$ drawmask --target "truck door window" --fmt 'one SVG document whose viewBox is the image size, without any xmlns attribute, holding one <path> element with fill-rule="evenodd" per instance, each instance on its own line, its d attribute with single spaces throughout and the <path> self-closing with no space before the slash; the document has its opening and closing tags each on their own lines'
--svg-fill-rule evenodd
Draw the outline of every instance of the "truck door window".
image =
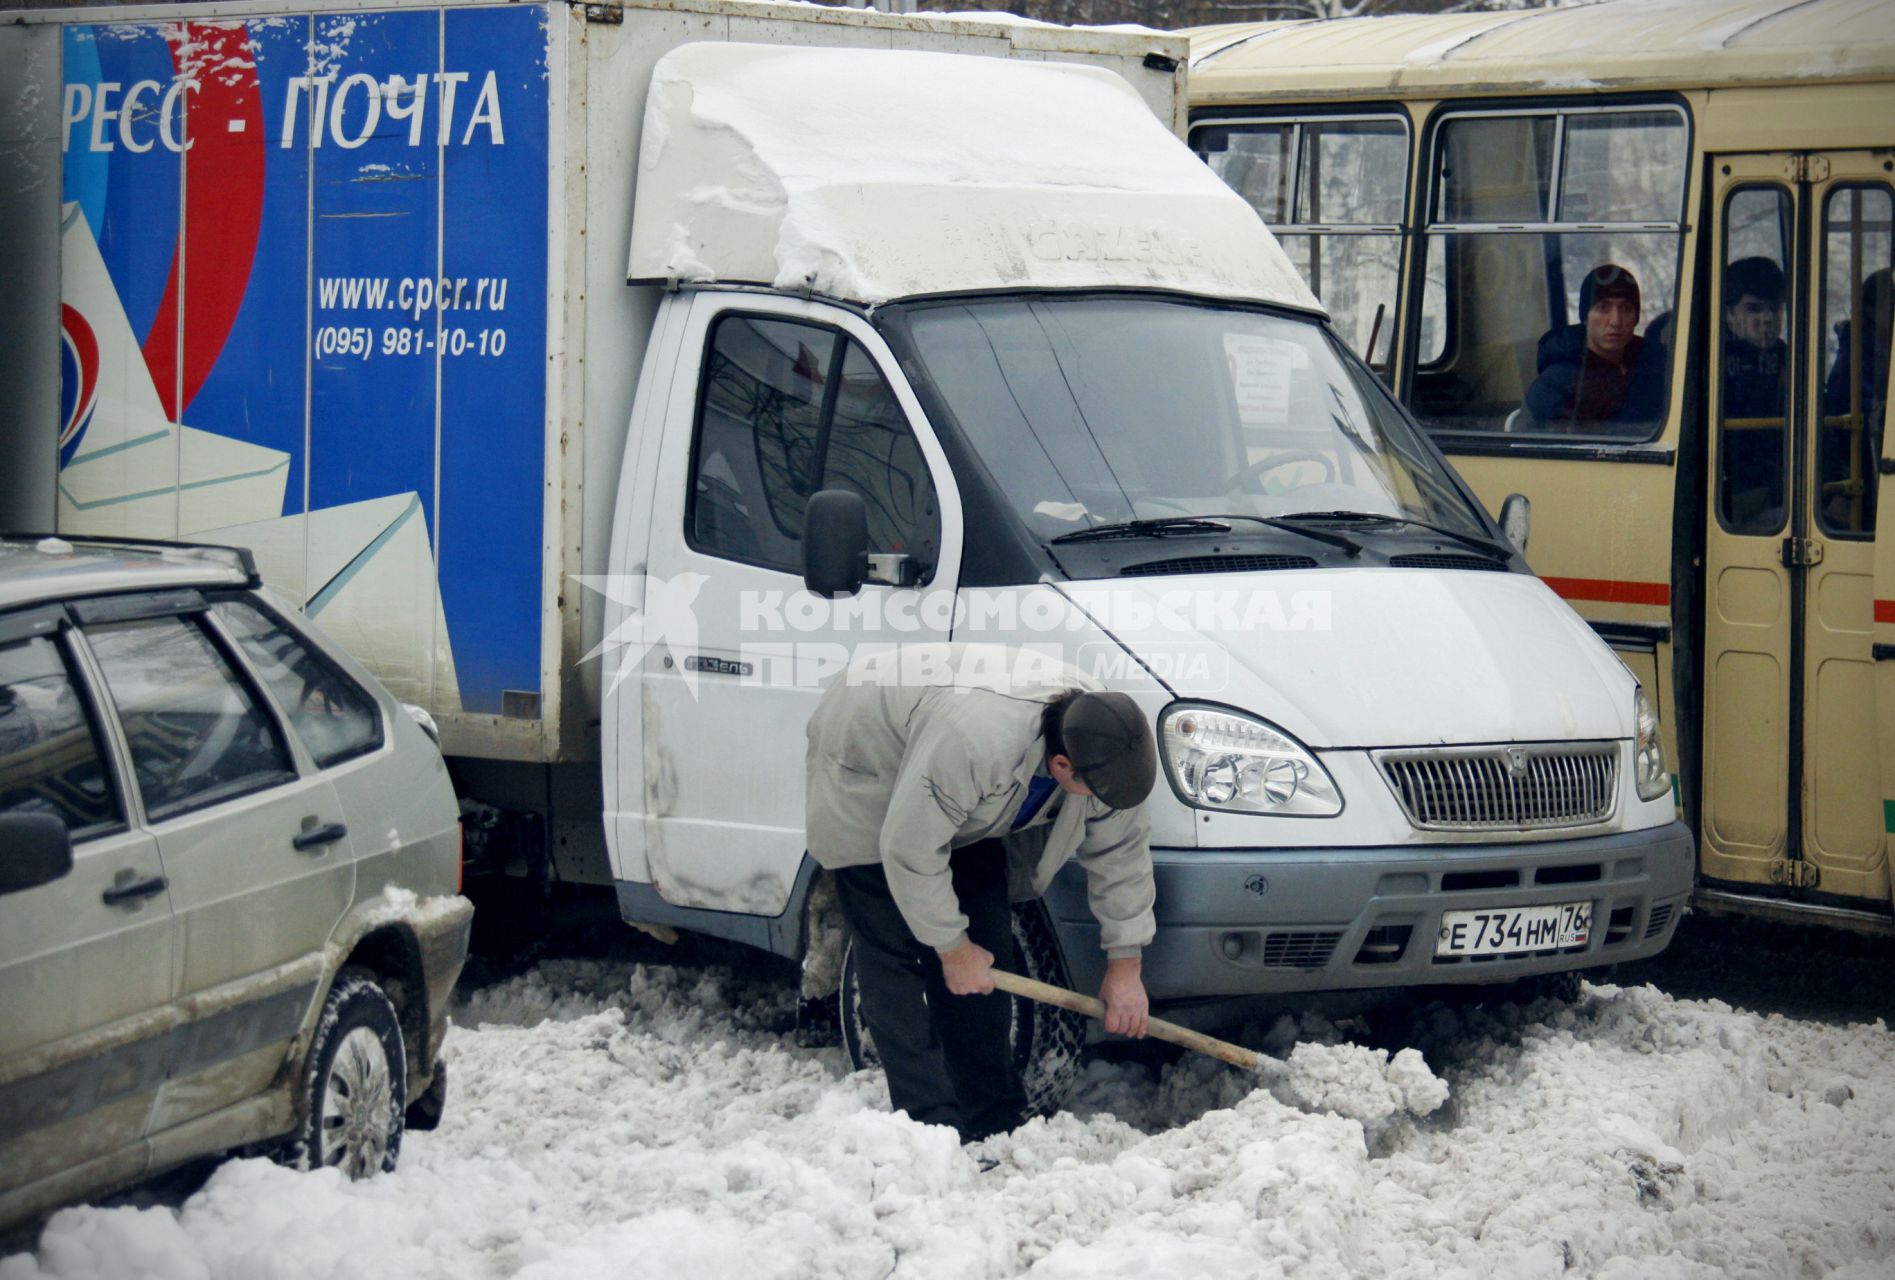
<svg viewBox="0 0 1895 1280">
<path fill-rule="evenodd" d="M 220 601 L 213 609 L 320 768 L 324 768 L 375 750 L 383 741 L 374 700 L 348 677 L 322 659 L 281 622 L 244 601 Z"/>
<path fill-rule="evenodd" d="M 122 825 L 122 813 L 87 710 L 52 638 L 38 636 L 0 647 L 0 813 L 34 813 L 58 815 L 75 839 L 108 831 Z"/>
<path fill-rule="evenodd" d="M 1687 128 L 1681 109 L 1657 106 L 1632 109 L 1555 109 L 1455 114 L 1442 123 L 1435 136 L 1425 249 L 1423 314 L 1410 404 L 1433 431 L 1643 441 L 1658 435 L 1666 414 L 1686 169 Z M 1602 290 L 1585 283 L 1596 271 Z"/>
<path fill-rule="evenodd" d="M 269 718 L 196 622 L 182 616 L 87 627 L 86 636 L 103 671 L 129 745 L 136 777 L 149 819 L 160 820 L 294 780 L 296 768 Z"/>
<path fill-rule="evenodd" d="M 1408 182 L 1409 145 L 1407 120 L 1396 116 L 1355 116 L 1329 119 L 1307 118 L 1205 123 L 1192 131 L 1192 144 L 1211 168 L 1256 209 L 1332 316 L 1339 334 L 1378 371 L 1386 369 L 1393 342 L 1393 318 L 1401 265 L 1403 213 Z"/>
<path fill-rule="evenodd" d="M 1815 510 L 1823 531 L 1838 537 L 1865 537 L 1874 534 L 1878 460 L 1881 456 L 1891 353 L 1892 269 L 1895 265 L 1891 193 L 1887 187 L 1850 185 L 1832 189 L 1825 200 L 1822 279 L 1824 354 L 1821 427 L 1817 448 L 1818 498 Z"/>
<path fill-rule="evenodd" d="M 838 330 L 803 322 L 731 314 L 718 320 L 711 332 L 700 393 L 686 517 L 688 545 L 707 554 L 801 574 L 803 515 L 809 496 L 823 488 L 849 489 L 864 498 L 871 551 L 909 554 L 928 576 L 938 543 L 939 518 L 935 494 L 922 453 L 894 393 L 866 350 Z"/>
</svg>

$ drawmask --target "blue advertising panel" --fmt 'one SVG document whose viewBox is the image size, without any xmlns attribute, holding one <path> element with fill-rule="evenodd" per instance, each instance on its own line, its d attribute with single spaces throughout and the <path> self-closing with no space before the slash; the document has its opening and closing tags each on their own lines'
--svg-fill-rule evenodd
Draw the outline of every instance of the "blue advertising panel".
<svg viewBox="0 0 1895 1280">
<path fill-rule="evenodd" d="M 209 185 L 220 197 L 215 207 L 193 202 L 189 228 L 193 248 L 185 257 L 184 330 L 206 347 L 191 369 L 201 380 L 181 420 L 201 430 L 266 446 L 285 455 L 282 516 L 305 511 L 305 371 L 300 357 L 307 288 L 306 251 L 309 233 L 309 156 L 304 146 L 282 147 L 286 83 L 306 70 L 310 20 L 297 18 L 224 30 L 239 59 L 247 54 L 255 69 L 255 91 L 233 95 L 240 131 L 190 128 L 192 186 Z M 201 124 L 192 102 L 188 124 Z M 226 333 L 219 347 L 210 347 L 219 332 Z"/>
<path fill-rule="evenodd" d="M 303 14 L 242 22 L 157 22 L 67 27 L 64 45 L 65 189 L 61 263 L 65 346 L 59 520 L 68 532 L 227 540 L 252 546 L 264 571 L 404 695 L 439 709 L 500 713 L 505 691 L 539 692 L 547 261 L 547 21 L 543 6 Z"/>
<path fill-rule="evenodd" d="M 437 275 L 441 147 L 426 128 L 430 93 L 440 74 L 440 13 L 423 11 L 318 16 L 311 83 L 296 106 L 309 139 L 313 184 L 314 361 L 311 378 L 310 500 L 314 509 L 400 494 L 414 494 L 427 527 L 433 529 L 436 378 L 433 311 L 415 296 L 415 283 Z M 409 340 L 389 345 L 384 336 L 392 331 Z"/>
<path fill-rule="evenodd" d="M 536 9 L 511 8 L 461 12 L 446 27 L 446 64 L 452 67 L 484 66 L 487 78 L 462 90 L 474 94 L 474 108 L 444 158 L 443 339 L 441 430 L 444 441 L 480 439 L 480 449 L 444 448 L 440 475 L 442 518 L 439 552 L 442 591 L 452 599 L 534 600 L 541 574 L 541 549 L 536 541 L 492 538 L 490 529 L 540 528 L 543 504 L 545 272 L 526 270 L 518 246 L 548 244 L 547 205 L 543 195 L 548 147 L 544 15 Z M 498 608 L 456 619 L 462 687 L 534 689 L 535 683 L 509 684 L 510 672 L 538 670 L 539 632 Z M 537 202 L 490 199 L 489 192 L 541 190 Z"/>
</svg>

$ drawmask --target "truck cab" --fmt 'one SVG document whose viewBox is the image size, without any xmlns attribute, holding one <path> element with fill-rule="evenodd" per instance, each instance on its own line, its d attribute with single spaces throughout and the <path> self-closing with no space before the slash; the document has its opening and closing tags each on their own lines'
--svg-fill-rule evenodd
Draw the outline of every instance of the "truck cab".
<svg viewBox="0 0 1895 1280">
<path fill-rule="evenodd" d="M 1121 83 L 1091 69 L 978 63 L 943 55 L 691 45 L 659 62 L 648 104 L 629 276 L 665 284 L 616 494 L 603 659 L 604 789 L 613 876 L 626 919 L 727 935 L 794 956 L 818 950 L 820 874 L 803 841 L 804 727 L 823 688 L 865 647 L 974 641 L 1043 651 L 1136 698 L 1153 719 L 1167 780 L 1148 802 L 1160 892 L 1145 980 L 1156 1001 L 1199 1006 L 1281 992 L 1497 982 L 1647 956 L 1664 947 L 1691 884 L 1692 842 L 1676 815 L 1651 703 L 1607 647 L 1529 571 L 1524 555 L 1330 325 L 1277 246 Z M 1091 990 L 1104 964 L 1075 865 L 1061 874 L 1027 933 L 1051 939 L 1053 975 Z M 886 115 L 780 111 L 795 85 L 847 85 Z M 838 548 L 811 499 L 842 492 L 862 511 L 858 542 Z M 963 105 L 938 139 L 912 125 L 942 100 Z M 816 580 L 839 551 L 863 568 L 839 585 Z"/>
</svg>

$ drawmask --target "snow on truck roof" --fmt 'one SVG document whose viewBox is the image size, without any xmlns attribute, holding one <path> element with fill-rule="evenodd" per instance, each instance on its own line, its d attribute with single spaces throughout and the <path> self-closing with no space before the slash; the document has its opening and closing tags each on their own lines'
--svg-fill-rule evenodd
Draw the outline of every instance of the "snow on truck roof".
<svg viewBox="0 0 1895 1280">
<path fill-rule="evenodd" d="M 630 279 L 758 283 L 870 303 L 908 296 L 999 289 L 1130 287 L 1269 301 L 1318 312 L 1321 307 L 1252 209 L 1194 156 L 1120 77 L 1094 67 L 909 50 L 809 48 L 702 42 L 676 48 L 657 63 L 650 88 L 641 147 L 629 270 Z"/>
<path fill-rule="evenodd" d="M 1540 91 L 1563 89 L 1743 85 L 1793 81 L 1885 80 L 1895 75 L 1895 30 L 1887 0 L 1619 0 L 1605 4 L 1528 11 L 1383 16 L 1322 21 L 1292 21 L 1211 26 L 1184 33 L 1191 38 L 1191 96 L 1194 106 L 1256 101 L 1260 92 L 1372 95 L 1378 88 L 1408 92 Z"/>
</svg>

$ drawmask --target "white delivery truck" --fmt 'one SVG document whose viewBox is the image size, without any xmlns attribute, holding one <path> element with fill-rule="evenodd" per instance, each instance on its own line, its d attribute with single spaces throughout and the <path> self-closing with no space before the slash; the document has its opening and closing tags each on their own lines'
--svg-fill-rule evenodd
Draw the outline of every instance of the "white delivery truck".
<svg viewBox="0 0 1895 1280">
<path fill-rule="evenodd" d="M 1651 699 L 1605 645 L 1527 569 L 1523 519 L 1503 534 L 1399 406 L 1337 338 L 1267 230 L 1180 142 L 1182 42 L 1170 37 L 715 0 L 623 4 L 236 4 L 22 14 L 0 26 L 11 93 L 4 137 L 8 353 L 25 364 L 5 402 L 3 524 L 242 543 L 271 581 L 437 723 L 469 816 L 470 868 L 610 887 L 627 922 L 720 935 L 805 961 L 808 995 L 835 992 L 839 947 L 802 829 L 804 727 L 820 689 L 864 646 L 970 640 L 1047 650 L 1134 697 L 1151 713 L 1168 779 L 1150 801 L 1160 927 L 1145 964 L 1153 998 L 1176 1011 L 1271 993 L 1507 981 L 1647 956 L 1667 944 L 1693 874 Z M 1103 966 L 1076 866 L 1020 917 L 1024 963 L 1040 976 L 1091 989 Z M 1022 1054 L 1044 1050 L 1053 1024 L 1026 1018 Z"/>
</svg>

